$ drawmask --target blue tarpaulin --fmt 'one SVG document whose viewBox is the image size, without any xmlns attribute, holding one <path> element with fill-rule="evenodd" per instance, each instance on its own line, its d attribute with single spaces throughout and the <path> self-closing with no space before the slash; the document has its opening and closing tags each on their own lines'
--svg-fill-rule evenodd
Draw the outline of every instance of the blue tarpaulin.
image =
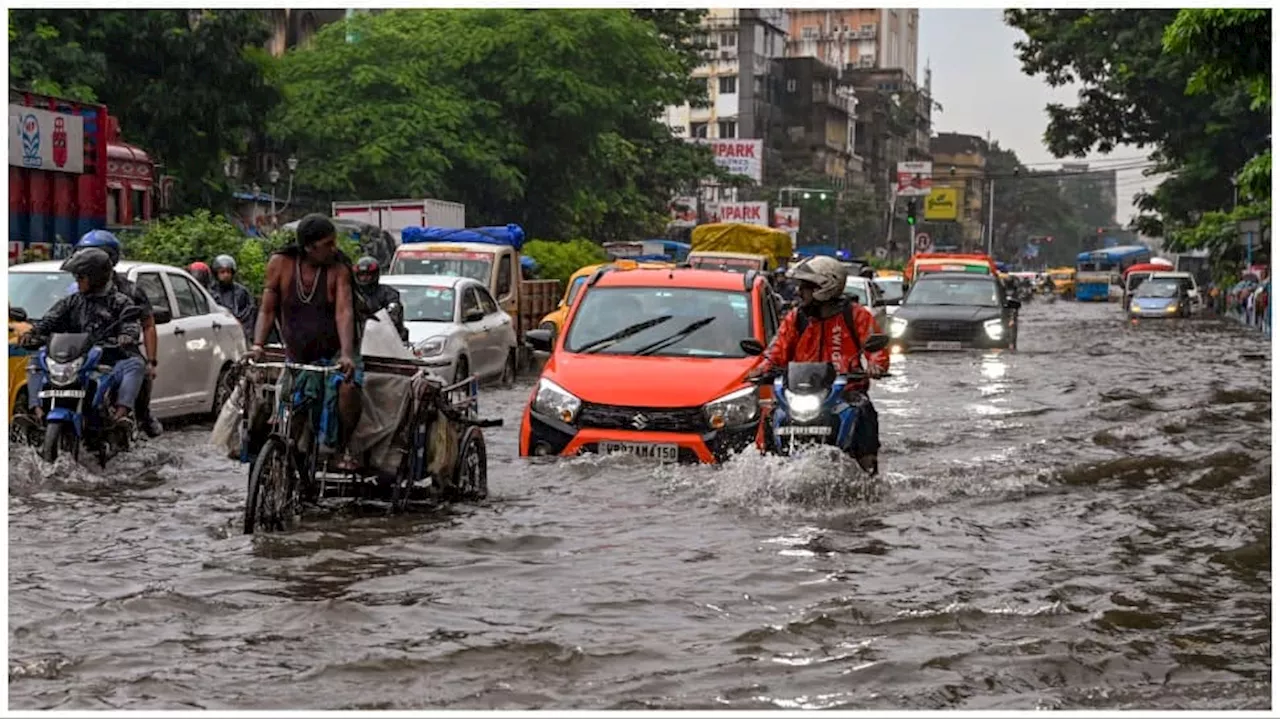
<svg viewBox="0 0 1280 719">
<path fill-rule="evenodd" d="M 401 230 L 401 242 L 406 244 L 430 242 L 473 242 L 509 246 L 519 251 L 522 247 L 525 240 L 525 233 L 519 225 L 509 224 L 505 226 L 478 227 L 474 228 L 408 227 Z"/>
</svg>

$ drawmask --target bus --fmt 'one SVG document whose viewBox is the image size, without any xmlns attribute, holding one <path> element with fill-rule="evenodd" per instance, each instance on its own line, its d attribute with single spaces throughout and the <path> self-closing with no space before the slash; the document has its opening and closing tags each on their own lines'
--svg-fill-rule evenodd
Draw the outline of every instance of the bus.
<svg viewBox="0 0 1280 719">
<path fill-rule="evenodd" d="M 1075 297 L 1077 301 L 1109 301 L 1111 297 L 1110 288 L 1119 283 L 1123 272 L 1134 265 L 1150 262 L 1152 252 L 1148 247 L 1140 245 L 1130 245 L 1083 252 L 1078 255 L 1076 264 Z"/>
</svg>

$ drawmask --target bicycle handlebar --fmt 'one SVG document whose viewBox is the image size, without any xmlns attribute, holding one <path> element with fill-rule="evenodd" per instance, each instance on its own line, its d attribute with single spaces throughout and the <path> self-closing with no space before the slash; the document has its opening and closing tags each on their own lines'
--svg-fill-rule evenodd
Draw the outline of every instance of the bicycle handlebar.
<svg viewBox="0 0 1280 719">
<path fill-rule="evenodd" d="M 246 364 L 256 367 L 265 368 L 271 368 L 290 369 L 319 372 L 325 374 L 332 373 L 340 371 L 340 368 L 332 366 L 324 366 L 299 363 L 295 363 L 287 361 L 279 362 L 256 362 L 252 360 L 246 360 Z"/>
</svg>

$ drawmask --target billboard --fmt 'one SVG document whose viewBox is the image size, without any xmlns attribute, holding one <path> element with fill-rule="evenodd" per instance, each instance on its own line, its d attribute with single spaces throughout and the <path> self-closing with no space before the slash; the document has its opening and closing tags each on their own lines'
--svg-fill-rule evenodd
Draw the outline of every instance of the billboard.
<svg viewBox="0 0 1280 719">
<path fill-rule="evenodd" d="M 9 104 L 9 165 L 26 168 L 80 174 L 84 173 L 84 125 L 82 117 L 23 106 Z"/>
<path fill-rule="evenodd" d="M 762 183 L 763 139 L 743 139 L 733 138 L 721 139 L 689 138 L 689 141 L 711 145 L 715 163 L 732 174 L 749 177 L 757 184 Z"/>
<path fill-rule="evenodd" d="M 932 162 L 926 161 L 914 161 L 912 162 L 899 162 L 897 166 L 897 195 L 901 197 L 914 196 L 928 196 L 931 190 L 932 180 Z"/>
<path fill-rule="evenodd" d="M 767 202 L 720 202 L 717 208 L 716 219 L 710 220 L 714 222 L 741 223 L 768 226 Z"/>
<path fill-rule="evenodd" d="M 925 203 L 924 220 L 929 221 L 954 221 L 958 220 L 959 202 L 959 188 L 940 187 L 932 189 Z"/>
<path fill-rule="evenodd" d="M 798 231 L 799 227 L 800 213 L 800 207 L 779 207 L 774 209 L 774 227 L 781 230 L 794 234 Z"/>
</svg>

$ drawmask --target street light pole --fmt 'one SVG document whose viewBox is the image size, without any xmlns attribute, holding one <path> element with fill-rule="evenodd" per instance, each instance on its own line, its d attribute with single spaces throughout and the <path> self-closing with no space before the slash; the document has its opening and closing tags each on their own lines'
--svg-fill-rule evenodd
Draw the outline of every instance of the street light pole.
<svg viewBox="0 0 1280 719">
<path fill-rule="evenodd" d="M 995 193 L 995 178 L 990 178 L 989 183 L 989 193 L 990 197 L 988 219 L 988 231 L 987 254 L 993 257 L 994 237 L 994 223 Z"/>
</svg>

